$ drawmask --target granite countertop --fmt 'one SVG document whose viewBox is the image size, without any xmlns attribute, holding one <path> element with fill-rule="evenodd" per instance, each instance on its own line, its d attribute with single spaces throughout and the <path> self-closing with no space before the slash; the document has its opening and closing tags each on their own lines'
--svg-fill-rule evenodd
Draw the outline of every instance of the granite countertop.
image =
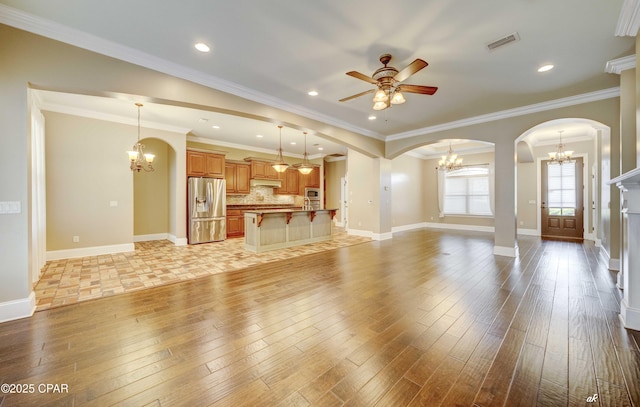
<svg viewBox="0 0 640 407">
<path fill-rule="evenodd" d="M 245 211 L 245 213 L 269 214 L 270 213 L 282 213 L 303 212 L 316 212 L 331 211 L 335 211 L 338 209 L 303 209 L 299 207 L 295 207 L 293 208 L 267 209 L 254 209 Z"/>
<path fill-rule="evenodd" d="M 244 210 L 269 209 L 302 209 L 302 206 L 296 206 L 293 204 L 233 204 L 229 205 L 225 205 L 227 209 L 240 209 Z"/>
</svg>

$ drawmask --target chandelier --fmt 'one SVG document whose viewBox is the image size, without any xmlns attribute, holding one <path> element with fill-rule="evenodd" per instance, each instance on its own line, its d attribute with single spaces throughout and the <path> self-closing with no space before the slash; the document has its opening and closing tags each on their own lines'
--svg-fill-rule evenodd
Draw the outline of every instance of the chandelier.
<svg viewBox="0 0 640 407">
<path fill-rule="evenodd" d="M 135 103 L 138 109 L 137 136 L 138 134 L 137 143 L 133 146 L 133 150 L 127 152 L 129 157 L 130 163 L 130 168 L 132 172 L 135 171 L 139 172 L 142 170 L 149 172 L 154 171 L 152 164 L 155 156 L 152 154 L 145 154 L 143 150 L 145 146 L 140 143 L 140 109 L 143 105 L 140 103 Z"/>
<path fill-rule="evenodd" d="M 308 157 L 307 150 L 306 137 L 307 133 L 303 132 L 304 136 L 305 144 L 303 159 L 302 163 L 294 164 L 294 167 L 298 169 L 298 170 L 301 174 L 306 175 L 310 174 L 313 170 L 314 166 L 309 162 Z"/>
<path fill-rule="evenodd" d="M 276 161 L 272 166 L 277 172 L 281 173 L 285 171 L 286 171 L 289 166 L 284 160 L 282 153 L 281 132 L 283 126 L 279 124 L 278 128 L 280 129 L 280 139 L 278 153 L 276 157 Z"/>
<path fill-rule="evenodd" d="M 548 165 L 554 165 L 558 164 L 561 165 L 566 162 L 566 163 L 570 163 L 575 162 L 571 158 L 573 151 L 565 151 L 564 148 L 565 146 L 562 141 L 562 134 L 563 130 L 559 130 L 559 136 L 560 142 L 557 146 L 557 150 L 553 152 L 548 152 L 549 158 Z"/>
<path fill-rule="evenodd" d="M 449 147 L 448 154 L 441 156 L 441 160 L 438 163 L 438 170 L 449 171 L 458 169 L 462 168 L 462 163 L 463 159 L 458 157 L 458 155 L 453 152 L 451 145 L 449 142 Z"/>
</svg>

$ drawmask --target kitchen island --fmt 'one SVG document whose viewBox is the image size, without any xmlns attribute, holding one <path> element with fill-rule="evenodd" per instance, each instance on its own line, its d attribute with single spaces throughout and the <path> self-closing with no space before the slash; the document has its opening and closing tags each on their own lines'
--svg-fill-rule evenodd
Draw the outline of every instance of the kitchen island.
<svg viewBox="0 0 640 407">
<path fill-rule="evenodd" d="M 257 253 L 277 249 L 301 245 L 332 239 L 332 221 L 337 209 L 318 209 L 314 210 L 296 209 L 274 209 L 272 210 L 249 210 L 244 212 L 245 240 L 245 249 Z"/>
</svg>

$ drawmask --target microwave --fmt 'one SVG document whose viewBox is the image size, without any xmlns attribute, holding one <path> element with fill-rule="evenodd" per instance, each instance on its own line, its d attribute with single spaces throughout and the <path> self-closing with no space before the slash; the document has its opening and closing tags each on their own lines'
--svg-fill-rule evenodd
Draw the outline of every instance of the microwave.
<svg viewBox="0 0 640 407">
<path fill-rule="evenodd" d="M 311 200 L 319 200 L 320 198 L 320 189 L 318 188 L 305 188 L 305 197 L 310 199 Z"/>
</svg>

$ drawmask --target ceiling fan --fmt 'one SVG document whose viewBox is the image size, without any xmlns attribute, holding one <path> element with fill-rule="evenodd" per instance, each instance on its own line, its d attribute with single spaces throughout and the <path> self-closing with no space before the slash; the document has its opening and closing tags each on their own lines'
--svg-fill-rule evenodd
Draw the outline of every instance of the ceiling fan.
<svg viewBox="0 0 640 407">
<path fill-rule="evenodd" d="M 382 110 L 387 108 L 394 104 L 401 104 L 405 102 L 402 92 L 432 95 L 437 91 L 437 87 L 417 85 L 402 84 L 400 83 L 427 66 L 427 62 L 421 59 L 417 59 L 400 71 L 393 67 L 387 65 L 393 57 L 389 54 L 382 54 L 379 59 L 384 66 L 375 71 L 371 77 L 355 71 L 350 71 L 345 74 L 367 82 L 376 85 L 376 89 L 372 89 L 341 99 L 340 102 L 344 102 L 371 93 L 375 93 L 373 100 L 373 110 Z"/>
</svg>

